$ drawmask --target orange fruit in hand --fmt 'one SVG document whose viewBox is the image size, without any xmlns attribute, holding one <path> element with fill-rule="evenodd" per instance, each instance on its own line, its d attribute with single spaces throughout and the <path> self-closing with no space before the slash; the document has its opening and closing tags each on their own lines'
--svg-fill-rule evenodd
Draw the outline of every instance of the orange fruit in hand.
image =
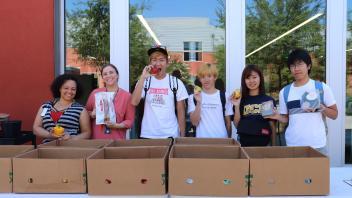
<svg viewBox="0 0 352 198">
<path fill-rule="evenodd" d="M 59 125 L 56 125 L 53 129 L 53 135 L 57 137 L 60 137 L 64 135 L 64 128 Z"/>
<path fill-rule="evenodd" d="M 240 98 L 241 97 L 241 93 L 239 89 L 236 89 L 232 94 L 232 98 L 236 100 Z"/>
</svg>

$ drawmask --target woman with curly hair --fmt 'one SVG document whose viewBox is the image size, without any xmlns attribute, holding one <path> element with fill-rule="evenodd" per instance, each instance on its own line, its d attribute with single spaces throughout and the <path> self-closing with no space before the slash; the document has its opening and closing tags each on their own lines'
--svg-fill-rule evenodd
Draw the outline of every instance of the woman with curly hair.
<svg viewBox="0 0 352 198">
<path fill-rule="evenodd" d="M 61 139 L 65 140 L 72 139 L 89 139 L 91 134 L 89 116 L 84 106 L 76 102 L 75 99 L 80 97 L 82 91 L 81 86 L 78 81 L 73 75 L 64 74 L 57 77 L 51 84 L 51 91 L 54 99 L 46 102 L 40 107 L 34 121 L 33 128 L 34 134 L 45 139 L 43 142 L 46 142 L 57 139 Z M 61 128 L 59 134 L 56 130 L 57 128 Z"/>
</svg>

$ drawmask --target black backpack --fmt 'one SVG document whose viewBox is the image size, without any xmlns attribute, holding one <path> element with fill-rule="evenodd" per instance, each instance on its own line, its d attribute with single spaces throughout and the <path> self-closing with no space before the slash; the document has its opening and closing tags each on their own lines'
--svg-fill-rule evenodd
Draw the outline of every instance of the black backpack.
<svg viewBox="0 0 352 198">
<path fill-rule="evenodd" d="M 147 91 L 149 90 L 151 82 L 151 77 L 150 77 L 148 78 L 147 78 L 144 84 L 144 97 L 140 99 L 142 100 L 140 102 L 137 106 L 136 109 L 135 118 L 136 116 L 135 123 L 135 130 L 137 134 L 138 138 L 140 138 L 141 132 L 141 126 L 144 114 L 145 98 L 146 100 Z M 176 77 L 169 75 L 169 86 L 173 93 L 174 99 L 175 114 L 177 118 L 177 96 L 176 96 L 178 89 L 178 80 Z"/>
</svg>

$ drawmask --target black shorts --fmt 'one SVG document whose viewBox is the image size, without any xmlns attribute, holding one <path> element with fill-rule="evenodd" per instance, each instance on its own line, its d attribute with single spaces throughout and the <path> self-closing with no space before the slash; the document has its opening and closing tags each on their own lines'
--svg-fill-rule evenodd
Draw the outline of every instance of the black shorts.
<svg viewBox="0 0 352 198">
<path fill-rule="evenodd" d="M 254 135 L 238 134 L 239 136 L 239 141 L 241 145 L 241 146 L 245 147 L 262 146 L 268 146 L 270 142 L 271 137 L 269 134 L 268 136 Z"/>
</svg>

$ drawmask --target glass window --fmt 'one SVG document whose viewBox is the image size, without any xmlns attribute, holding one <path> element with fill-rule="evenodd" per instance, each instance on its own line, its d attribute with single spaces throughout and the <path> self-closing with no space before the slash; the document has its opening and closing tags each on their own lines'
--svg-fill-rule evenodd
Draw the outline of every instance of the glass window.
<svg viewBox="0 0 352 198">
<path fill-rule="evenodd" d="M 293 80 L 286 63 L 288 55 L 293 48 L 303 48 L 307 50 L 311 53 L 313 64 L 310 76 L 314 79 L 325 81 L 325 52 L 326 4 L 325 0 L 318 0 L 300 1 L 290 0 L 280 1 L 262 0 L 258 1 L 250 0 L 246 0 L 246 64 L 257 64 L 262 70 L 265 76 L 265 83 L 267 92 L 278 100 L 278 94 L 281 88 Z"/>
<path fill-rule="evenodd" d="M 346 112 L 345 119 L 345 163 L 348 164 L 352 164 L 352 36 L 352 0 L 348 0 L 347 3 L 348 7 L 347 12 L 347 34 L 346 61 L 346 107 L 345 114 Z"/>
<path fill-rule="evenodd" d="M 100 77 L 99 68 L 103 65 L 109 63 L 110 49 L 110 43 L 109 28 L 110 24 L 109 7 L 109 0 L 79 0 L 81 1 L 73 0 L 65 0 L 65 69 L 65 73 L 76 74 L 82 83 L 84 92 L 80 102 L 84 105 L 90 92 L 99 85 Z M 99 86 L 103 86 L 101 82 Z"/>
<path fill-rule="evenodd" d="M 220 78 L 225 79 L 225 0 L 204 0 L 200 5 L 198 0 L 155 0 L 151 1 L 139 0 L 130 0 L 130 84 L 133 86 L 138 77 L 141 73 L 143 67 L 148 64 L 148 60 L 147 51 L 152 45 L 159 44 L 167 46 L 170 57 L 168 72 L 171 72 L 176 69 L 180 69 L 182 76 L 182 80 L 188 84 L 192 84 L 199 66 L 204 63 L 209 63 L 216 64 L 220 71 Z"/>
<path fill-rule="evenodd" d="M 184 42 L 184 61 L 202 61 L 202 47 L 201 42 Z"/>
<path fill-rule="evenodd" d="M 325 81 L 325 72 L 326 58 L 325 54 L 326 42 L 326 0 L 309 0 L 305 1 L 287 0 L 282 1 L 262 0 L 246 0 L 246 64 L 256 64 L 263 70 L 266 92 L 277 100 L 278 100 L 279 91 L 287 84 L 292 82 L 293 78 L 286 63 L 288 55 L 292 49 L 301 48 L 308 50 L 312 58 L 312 68 L 310 77 L 317 80 Z M 282 125 L 279 131 L 283 131 Z"/>
</svg>

